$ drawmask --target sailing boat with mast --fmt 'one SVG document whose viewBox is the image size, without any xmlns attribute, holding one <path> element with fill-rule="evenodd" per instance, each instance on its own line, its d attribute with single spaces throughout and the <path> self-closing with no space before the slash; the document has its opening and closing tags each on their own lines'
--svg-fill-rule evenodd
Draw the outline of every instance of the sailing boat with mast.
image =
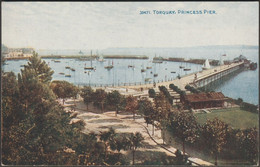
<svg viewBox="0 0 260 167">
<path fill-rule="evenodd" d="M 132 61 L 131 60 L 131 65 L 128 65 L 128 68 L 135 68 L 135 66 L 134 66 Z"/>
<path fill-rule="evenodd" d="M 156 53 L 155 56 L 153 59 L 152 63 L 162 63 L 163 62 L 161 58 L 162 57 L 156 57 Z"/>
<path fill-rule="evenodd" d="M 145 72 L 146 70 L 145 68 L 144 70 L 144 65 L 142 63 L 142 67 L 141 72 Z"/>
<path fill-rule="evenodd" d="M 69 70 L 69 74 L 65 74 L 65 77 L 71 77 L 70 70 L 70 67 L 68 65 L 69 68 L 65 68 Z"/>
<path fill-rule="evenodd" d="M 182 61 L 181 64 L 179 67 L 180 69 L 185 68 L 182 64 Z"/>
<path fill-rule="evenodd" d="M 185 64 L 186 68 L 182 69 L 185 71 L 190 71 L 192 69 L 188 68 L 187 69 L 187 61 L 189 60 L 186 60 L 186 66 Z M 189 63 L 189 65 L 190 65 L 190 64 Z"/>
<path fill-rule="evenodd" d="M 91 67 L 84 67 L 85 70 L 94 70 L 94 67 L 92 67 L 92 51 L 91 49 L 91 54 L 90 59 L 91 63 Z"/>
<path fill-rule="evenodd" d="M 103 55 L 101 55 L 98 60 L 100 62 L 104 62 L 105 61 L 103 57 Z"/>
<path fill-rule="evenodd" d="M 204 64 L 203 63 L 202 69 L 205 70 L 210 69 L 210 65 L 208 60 L 207 58 Z"/>
<path fill-rule="evenodd" d="M 113 68 L 114 66 L 113 67 L 113 62 L 112 60 L 112 65 L 105 66 L 104 68 L 109 70 Z"/>
</svg>

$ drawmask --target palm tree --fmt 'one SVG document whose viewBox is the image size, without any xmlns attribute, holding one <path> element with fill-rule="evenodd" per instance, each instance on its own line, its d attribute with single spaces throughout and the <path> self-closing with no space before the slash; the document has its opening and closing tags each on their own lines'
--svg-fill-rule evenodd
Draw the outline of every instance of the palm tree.
<svg viewBox="0 0 260 167">
<path fill-rule="evenodd" d="M 113 128 L 109 128 L 109 130 L 107 131 L 101 132 L 100 135 L 100 140 L 104 142 L 105 144 L 106 150 L 105 148 L 106 152 L 106 156 L 107 154 L 107 148 L 110 141 L 112 141 L 115 135 L 115 130 Z"/>
</svg>

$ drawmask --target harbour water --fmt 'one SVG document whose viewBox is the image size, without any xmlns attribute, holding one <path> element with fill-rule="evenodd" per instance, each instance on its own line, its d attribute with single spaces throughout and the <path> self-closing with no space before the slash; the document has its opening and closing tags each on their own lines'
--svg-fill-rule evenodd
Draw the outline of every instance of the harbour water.
<svg viewBox="0 0 260 167">
<path fill-rule="evenodd" d="M 92 62 L 92 67 L 96 70 L 85 70 L 84 67 L 91 67 L 91 61 L 83 61 L 76 59 L 59 59 L 60 62 L 52 61 L 55 59 L 42 59 L 54 70 L 53 80 L 65 80 L 72 83 L 76 85 L 106 86 L 130 85 L 139 84 L 167 81 L 175 79 L 178 75 L 182 76 L 188 74 L 201 70 L 201 65 L 194 64 L 188 63 L 170 62 L 156 63 L 152 63 L 152 60 L 144 59 L 105 59 L 105 62 L 100 62 L 96 60 Z M 11 60 L 6 62 L 8 63 L 4 67 L 4 71 L 12 71 L 17 75 L 23 67 L 21 66 L 27 64 L 27 60 Z M 189 71 L 185 71 L 179 68 L 180 65 L 192 69 Z M 112 64 L 115 67 L 111 69 L 105 69 L 104 67 Z M 66 66 L 76 69 L 74 71 L 66 68 Z M 71 77 L 65 77 L 65 75 L 71 75 Z M 130 65 L 135 67 L 127 67 Z M 144 72 L 140 71 L 144 68 Z M 154 76 L 156 74 L 159 76 Z"/>
<path fill-rule="evenodd" d="M 127 49 L 114 49 L 99 51 L 99 54 L 105 54 L 147 55 L 150 59 L 143 60 L 139 59 L 105 59 L 106 62 L 92 61 L 92 65 L 96 70 L 88 71 L 90 70 L 84 70 L 84 67 L 91 67 L 91 61 L 80 61 L 76 59 L 58 59 L 62 62 L 57 63 L 49 59 L 44 59 L 55 72 L 53 76 L 53 80 L 65 80 L 75 84 L 76 85 L 84 85 L 109 86 L 141 84 L 173 80 L 180 74 L 181 76 L 201 70 L 201 65 L 187 63 L 172 62 L 152 63 L 152 58 L 156 55 L 153 53 L 157 52 L 157 56 L 168 57 L 180 57 L 188 59 L 189 58 L 218 59 L 231 60 L 242 54 L 259 65 L 258 54 L 258 48 L 240 49 L 242 48 L 226 48 L 197 47 L 193 48 L 157 49 L 152 50 L 150 49 L 132 49 L 131 52 Z M 213 87 L 215 91 L 221 91 L 226 96 L 234 98 L 241 98 L 245 101 L 254 104 L 259 104 L 259 80 L 258 82 L 259 74 L 259 68 L 254 71 L 244 71 L 235 75 Z M 15 61 L 7 61 L 7 65 L 3 67 L 3 71 L 12 71 L 16 73 L 20 73 L 21 65 L 27 64 L 27 60 L 21 60 Z M 51 54 L 56 55 L 74 55 L 78 54 L 78 50 L 65 51 L 63 50 L 55 51 L 36 51 L 41 55 Z M 180 66 L 184 66 L 191 69 L 190 71 L 184 71 L 178 67 Z M 108 70 L 103 67 L 105 66 L 114 64 L 114 68 Z M 65 65 L 75 69 L 74 72 L 69 69 L 65 69 Z M 90 54 L 90 50 L 83 50 L 83 53 Z M 129 68 L 128 65 L 136 66 L 134 68 Z M 66 73 L 72 76 L 70 77 L 65 77 Z M 145 72 L 141 72 L 141 69 L 147 69 Z M 145 68 L 147 67 L 152 67 L 150 70 Z M 154 74 L 158 74 L 158 76 L 154 78 Z M 222 54 L 226 54 L 228 56 L 221 56 Z M 65 75 L 59 74 L 64 73 Z"/>
</svg>

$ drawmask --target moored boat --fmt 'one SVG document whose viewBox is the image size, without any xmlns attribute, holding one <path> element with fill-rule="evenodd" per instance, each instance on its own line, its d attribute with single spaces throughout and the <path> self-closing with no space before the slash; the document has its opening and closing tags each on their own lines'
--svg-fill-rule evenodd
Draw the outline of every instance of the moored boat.
<svg viewBox="0 0 260 167">
<path fill-rule="evenodd" d="M 205 70 L 210 69 L 210 65 L 208 60 L 207 58 L 204 64 L 203 63 L 202 69 Z"/>
<path fill-rule="evenodd" d="M 109 66 L 106 66 L 103 68 L 107 69 L 111 69 L 115 66 L 111 65 L 107 65 Z"/>
<path fill-rule="evenodd" d="M 185 71 L 190 71 L 192 69 L 186 68 L 182 69 Z"/>
<path fill-rule="evenodd" d="M 141 72 L 145 72 L 147 70 L 145 69 L 141 69 Z"/>
</svg>

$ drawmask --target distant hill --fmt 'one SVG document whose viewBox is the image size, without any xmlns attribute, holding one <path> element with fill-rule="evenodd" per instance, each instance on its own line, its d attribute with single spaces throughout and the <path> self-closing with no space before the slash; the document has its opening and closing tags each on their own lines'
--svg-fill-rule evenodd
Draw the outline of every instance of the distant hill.
<svg viewBox="0 0 260 167">
<path fill-rule="evenodd" d="M 181 51 L 186 52 L 184 51 L 188 49 L 190 50 L 194 50 L 198 51 L 203 49 L 208 50 L 219 50 L 225 52 L 223 51 L 234 50 L 241 50 L 256 49 L 260 48 L 258 46 L 248 45 L 212 45 L 208 46 L 203 46 L 185 47 L 131 47 L 127 48 L 127 47 L 122 48 L 122 47 L 115 48 L 111 48 L 103 49 L 102 52 L 108 54 L 135 54 L 139 55 L 146 54 L 153 55 L 158 54 L 155 56 L 165 55 L 165 53 L 177 52 Z"/>
</svg>

